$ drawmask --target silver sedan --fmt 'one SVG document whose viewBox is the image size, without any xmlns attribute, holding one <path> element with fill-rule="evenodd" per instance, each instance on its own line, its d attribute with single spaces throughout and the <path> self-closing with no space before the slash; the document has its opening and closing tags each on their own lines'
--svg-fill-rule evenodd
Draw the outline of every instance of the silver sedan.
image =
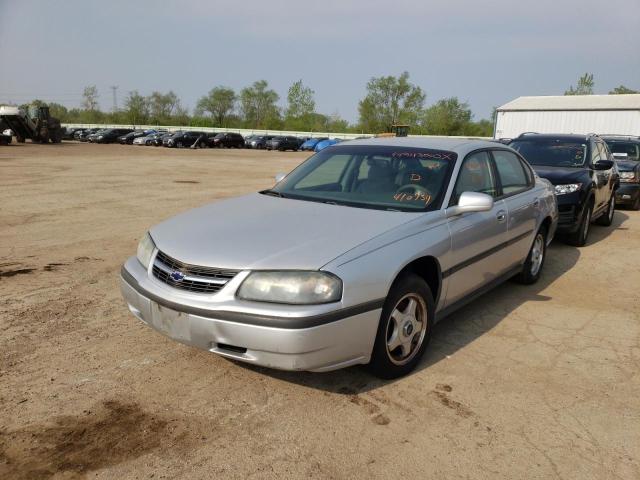
<svg viewBox="0 0 640 480">
<path fill-rule="evenodd" d="M 121 290 L 131 312 L 144 323 L 175 340 L 237 360 L 279 369 L 325 371 L 366 363 L 374 374 L 388 379 L 406 374 L 417 365 L 427 346 L 434 324 L 473 298 L 511 277 L 527 285 L 538 280 L 559 217 L 552 185 L 537 176 L 518 152 L 498 143 L 460 139 L 379 138 L 350 141 L 326 149 L 309 158 L 269 190 L 210 204 L 178 215 L 150 229 L 139 244 L 137 255 L 128 259 L 121 270 Z"/>
</svg>

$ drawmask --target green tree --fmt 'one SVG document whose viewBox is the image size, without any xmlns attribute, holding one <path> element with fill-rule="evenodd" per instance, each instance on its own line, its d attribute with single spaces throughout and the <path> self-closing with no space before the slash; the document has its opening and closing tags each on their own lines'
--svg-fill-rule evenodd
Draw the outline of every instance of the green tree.
<svg viewBox="0 0 640 480">
<path fill-rule="evenodd" d="M 576 87 L 570 86 L 569 90 L 565 91 L 565 95 L 592 95 L 594 87 L 594 78 L 593 74 L 586 73 L 579 78 L 578 82 Z"/>
<path fill-rule="evenodd" d="M 612 95 L 617 94 L 636 94 L 640 93 L 640 91 L 633 90 L 626 87 L 622 85 L 621 85 L 608 92 Z"/>
<path fill-rule="evenodd" d="M 420 87 L 414 85 L 409 82 L 409 72 L 403 72 L 399 77 L 389 76 L 372 78 L 367 84 L 367 94 L 359 103 L 360 126 L 364 131 L 375 132 L 389 131 L 392 125 L 398 123 L 416 124 L 423 108 L 426 96 Z"/>
<path fill-rule="evenodd" d="M 235 108 L 237 96 L 233 89 L 221 86 L 218 86 L 209 91 L 207 95 L 200 98 L 197 103 L 196 110 L 197 116 L 207 112 L 213 119 L 214 125 L 220 127 L 226 127 L 229 116 L 231 115 Z"/>
<path fill-rule="evenodd" d="M 318 118 L 314 116 L 315 112 L 315 107 L 314 92 L 311 88 L 304 86 L 302 80 L 298 80 L 289 88 L 287 97 L 288 103 L 285 116 L 285 124 L 286 128 L 296 130 L 313 130 L 317 122 Z"/>
<path fill-rule="evenodd" d="M 153 123 L 160 124 L 167 124 L 171 122 L 172 118 L 181 108 L 179 99 L 173 91 L 163 94 L 160 92 L 154 91 L 148 98 L 150 119 Z"/>
<path fill-rule="evenodd" d="M 91 111 L 98 111 L 98 96 L 99 98 L 97 87 L 94 85 L 90 86 L 84 87 L 83 95 L 82 106 L 84 110 Z"/>
<path fill-rule="evenodd" d="M 124 115 L 126 122 L 133 125 L 138 124 L 146 124 L 149 120 L 149 115 L 150 111 L 148 99 L 143 96 L 136 90 L 129 92 L 129 93 L 125 100 L 124 107 Z"/>
<path fill-rule="evenodd" d="M 51 102 L 47 105 L 49 106 L 50 115 L 58 119 L 62 122 L 67 122 L 68 120 L 69 113 L 68 109 L 64 106 L 58 103 Z"/>
<path fill-rule="evenodd" d="M 242 116 L 247 127 L 252 128 L 279 128 L 276 126 L 281 125 L 279 110 L 276 104 L 279 100 L 279 96 L 274 90 L 268 89 L 268 83 L 264 80 L 254 82 L 250 87 L 243 88 L 240 94 L 240 105 Z"/>
<path fill-rule="evenodd" d="M 457 97 L 450 98 L 442 99 L 431 106 L 424 111 L 422 121 L 422 129 L 425 134 L 432 135 L 466 135 L 472 118 L 472 113 L 467 103 L 459 101 Z"/>
</svg>

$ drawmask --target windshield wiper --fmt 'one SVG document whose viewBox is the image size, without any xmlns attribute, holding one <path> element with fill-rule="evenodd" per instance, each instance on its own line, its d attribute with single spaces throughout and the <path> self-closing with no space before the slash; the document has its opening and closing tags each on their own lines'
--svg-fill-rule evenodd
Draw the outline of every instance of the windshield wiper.
<svg viewBox="0 0 640 480">
<path fill-rule="evenodd" d="M 283 194 L 277 191 L 269 189 L 259 192 L 262 194 L 282 198 L 286 198 Z"/>
</svg>

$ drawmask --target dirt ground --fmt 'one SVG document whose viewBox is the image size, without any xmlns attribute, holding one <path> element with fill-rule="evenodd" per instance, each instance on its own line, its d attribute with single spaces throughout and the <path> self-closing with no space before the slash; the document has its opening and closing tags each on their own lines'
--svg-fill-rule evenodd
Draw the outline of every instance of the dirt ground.
<svg viewBox="0 0 640 480">
<path fill-rule="evenodd" d="M 580 249 L 553 242 L 540 283 L 528 287 L 507 283 L 437 325 L 430 349 L 415 374 L 390 382 L 374 379 L 359 367 L 326 374 L 277 372 L 243 365 L 173 342 L 141 324 L 127 311 L 119 292 L 119 269 L 149 226 L 188 208 L 270 186 L 275 173 L 289 170 L 305 158 L 306 154 L 232 150 L 173 150 L 149 147 L 73 144 L 41 146 L 28 144 L 0 147 L 0 479 L 294 478 L 573 479 L 640 479 L 640 212 L 616 211 L 613 228 L 594 226 L 588 245 Z"/>
</svg>

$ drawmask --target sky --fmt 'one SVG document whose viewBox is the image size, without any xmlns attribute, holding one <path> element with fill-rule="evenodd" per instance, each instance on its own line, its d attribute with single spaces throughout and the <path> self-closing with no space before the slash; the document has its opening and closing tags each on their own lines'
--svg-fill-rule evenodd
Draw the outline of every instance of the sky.
<svg viewBox="0 0 640 480">
<path fill-rule="evenodd" d="M 595 93 L 604 93 L 621 84 L 640 91 L 640 0 L 530 0 L 321 0 L 166 1 L 158 0 L 0 0 L 0 102 L 22 103 L 37 98 L 78 108 L 84 86 L 97 85 L 103 110 L 111 110 L 113 101 L 111 86 L 116 85 L 119 105 L 132 89 L 146 95 L 155 90 L 176 92 L 186 107 L 192 109 L 200 97 L 219 84 L 238 90 L 263 78 L 277 91 L 284 106 L 289 85 L 300 79 L 314 90 L 318 112 L 327 114 L 337 113 L 351 122 L 357 121 L 359 102 L 371 77 L 410 73 L 410 81 L 425 90 L 427 106 L 445 97 L 455 96 L 469 103 L 477 119 L 489 117 L 493 108 L 522 95 L 561 95 L 585 72 L 594 73 Z"/>
</svg>

